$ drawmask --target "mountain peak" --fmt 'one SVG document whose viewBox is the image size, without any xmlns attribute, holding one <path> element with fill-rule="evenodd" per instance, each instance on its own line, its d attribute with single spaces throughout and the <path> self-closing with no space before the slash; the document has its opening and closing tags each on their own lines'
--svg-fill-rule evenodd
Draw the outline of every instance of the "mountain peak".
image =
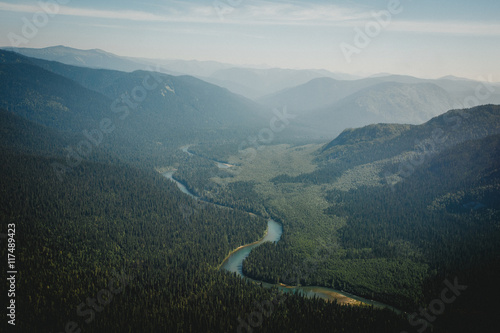
<svg viewBox="0 0 500 333">
<path fill-rule="evenodd" d="M 437 80 L 445 80 L 462 81 L 474 81 L 472 80 L 467 78 L 459 77 L 452 75 L 448 75 L 440 78 Z"/>
</svg>

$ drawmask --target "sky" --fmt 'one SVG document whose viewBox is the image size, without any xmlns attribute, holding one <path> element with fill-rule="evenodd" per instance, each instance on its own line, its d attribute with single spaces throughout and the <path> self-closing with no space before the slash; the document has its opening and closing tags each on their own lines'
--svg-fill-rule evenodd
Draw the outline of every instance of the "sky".
<svg viewBox="0 0 500 333">
<path fill-rule="evenodd" d="M 366 76 L 378 73 L 402 74 L 425 78 L 436 78 L 448 75 L 477 79 L 500 81 L 500 0 L 398 0 L 328 1 L 324 0 L 300 1 L 227 0 L 189 1 L 153 0 L 44 0 L 40 1 L 22 0 L 8 1 L 0 0 L 0 46 L 13 46 L 35 48 L 63 45 L 80 49 L 100 49 L 122 56 L 163 59 L 210 60 L 239 65 L 249 65 L 301 69 L 320 69 Z"/>
</svg>

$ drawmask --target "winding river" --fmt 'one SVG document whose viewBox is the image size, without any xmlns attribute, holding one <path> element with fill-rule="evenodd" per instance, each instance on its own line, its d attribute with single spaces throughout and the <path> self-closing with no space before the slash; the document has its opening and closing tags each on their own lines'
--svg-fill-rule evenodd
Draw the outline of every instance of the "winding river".
<svg viewBox="0 0 500 333">
<path fill-rule="evenodd" d="M 388 308 L 400 315 L 401 311 L 389 305 L 375 301 L 366 299 L 346 292 L 337 290 L 331 288 L 315 286 L 289 286 L 281 284 L 272 284 L 255 280 L 245 276 L 242 271 L 243 262 L 254 248 L 266 242 L 278 242 L 283 231 L 281 225 L 273 220 L 269 220 L 266 234 L 261 240 L 238 248 L 229 255 L 223 262 L 220 268 L 237 274 L 243 278 L 254 282 L 267 288 L 276 287 L 281 290 L 288 293 L 298 293 L 306 297 L 318 297 L 330 301 L 336 301 L 340 304 L 360 305 L 361 303 L 372 306 L 376 308 Z"/>
<path fill-rule="evenodd" d="M 163 173 L 163 176 L 169 179 L 174 182 L 181 191 L 182 193 L 186 194 L 191 197 L 197 200 L 201 199 L 201 198 L 190 192 L 186 187 L 186 186 L 181 183 L 173 177 L 173 174 L 176 172 L 174 171 L 170 171 Z"/>
<path fill-rule="evenodd" d="M 242 268 L 243 260 L 248 257 L 248 256 L 253 249 L 266 242 L 277 242 L 280 240 L 282 233 L 282 226 L 278 223 L 273 220 L 268 220 L 268 227 L 265 236 L 260 240 L 256 242 L 242 246 L 237 249 L 230 254 L 222 263 L 220 268 L 232 272 L 236 273 L 243 278 L 248 278 L 243 275 Z"/>
<path fill-rule="evenodd" d="M 243 262 L 248 256 L 253 249 L 266 242 L 279 242 L 283 231 L 282 225 L 271 219 L 268 221 L 268 225 L 265 236 L 261 239 L 253 243 L 241 246 L 230 253 L 221 264 L 220 268 L 237 274 L 243 278 L 268 288 L 275 287 L 287 293 L 298 293 L 306 297 L 318 297 L 330 301 L 336 301 L 340 304 L 346 304 L 357 305 L 364 304 L 372 306 L 376 308 L 384 308 L 392 310 L 398 314 L 403 313 L 400 310 L 386 304 L 371 300 L 366 299 L 346 292 L 324 287 L 314 286 L 288 286 L 281 284 L 272 284 L 261 281 L 254 280 L 243 275 L 242 268 Z M 197 200 L 204 201 L 203 199 L 190 192 L 185 186 L 173 177 L 174 171 L 170 171 L 162 174 L 167 178 L 174 182 L 182 192 Z M 192 154 L 188 150 L 188 145 L 180 148 L 187 153 Z M 220 164 L 217 160 L 212 162 Z"/>
<path fill-rule="evenodd" d="M 233 165 L 223 162 L 211 159 L 209 159 L 203 156 L 193 152 L 189 151 L 189 149 L 190 145 L 187 145 L 179 148 L 190 156 L 196 156 L 209 160 L 213 162 L 217 165 L 218 168 L 223 169 L 227 169 L 231 167 L 233 167 Z"/>
</svg>

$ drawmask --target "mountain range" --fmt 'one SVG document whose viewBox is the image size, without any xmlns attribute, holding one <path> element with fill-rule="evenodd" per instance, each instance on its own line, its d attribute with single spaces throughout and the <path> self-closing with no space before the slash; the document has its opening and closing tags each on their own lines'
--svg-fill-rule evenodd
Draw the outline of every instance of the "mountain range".
<svg viewBox="0 0 500 333">
<path fill-rule="evenodd" d="M 110 69 L 129 72 L 138 70 L 159 71 L 170 74 L 169 80 L 187 74 L 253 100 L 261 105 L 260 109 L 268 109 L 267 114 L 271 114 L 271 110 L 285 108 L 295 116 L 286 135 L 311 139 L 322 139 L 333 138 L 346 128 L 363 126 L 373 123 L 397 123 L 420 124 L 451 109 L 472 107 L 478 105 L 492 103 L 500 103 L 500 84 L 489 82 L 486 78 L 482 81 L 476 81 L 449 76 L 434 80 L 397 75 L 381 74 L 366 78 L 359 78 L 339 73 L 333 73 L 322 70 L 299 70 L 268 68 L 235 67 L 231 65 L 214 62 L 171 60 L 156 60 L 120 57 L 100 50 L 80 50 L 59 46 L 42 49 L 11 48 L 13 51 L 36 58 L 92 68 Z M 107 83 L 93 74 L 88 77 L 88 85 L 80 73 L 83 69 L 75 69 L 73 73 L 66 69 L 58 70 L 59 64 L 38 61 L 38 65 L 79 82 L 86 87 L 107 94 L 111 99 L 116 97 L 102 85 L 115 85 L 111 78 L 120 74 L 107 71 Z M 96 81 L 102 81 L 99 88 L 95 87 Z"/>
<path fill-rule="evenodd" d="M 443 281 L 459 281 L 468 287 L 432 325 L 435 332 L 499 331 L 496 315 L 500 199 L 500 106 L 489 104 L 465 108 L 469 103 L 496 101 L 498 85 L 448 77 L 437 80 L 385 75 L 352 81 L 328 77 L 328 73 L 269 69 L 236 69 L 216 64 L 190 64 L 221 81 L 263 84 L 266 72 L 273 74 L 264 90 L 278 89 L 284 80 L 296 86 L 253 100 L 193 76 L 168 74 L 134 67 L 136 63 L 94 50 L 81 53 L 63 48 L 45 57 L 61 56 L 73 65 L 23 55 L 0 49 L 0 211 L 2 225 L 16 226 L 16 263 L 21 269 L 16 301 L 20 330 L 33 332 L 87 329 L 98 331 L 205 331 L 222 332 L 239 330 L 240 318 L 273 299 L 276 292 L 217 269 L 229 252 L 243 244 L 252 243 L 264 234 L 267 217 L 282 222 L 283 234 L 278 244 L 268 243 L 252 251 L 243 267 L 257 280 L 334 288 L 391 304 L 407 311 L 420 311 L 443 295 Z M 336 332 L 397 331 L 415 329 L 415 321 L 389 311 L 366 307 L 348 306 L 290 293 L 262 325 L 262 332 L 307 331 L 314 325 Z M 183 195 L 175 185 L 157 173 L 160 169 L 174 171 L 190 187 L 212 195 L 224 208 Z M 287 105 L 291 118 L 278 127 L 273 109 Z M 234 165 L 218 168 L 213 159 L 224 161 L 236 156 Z M 111 281 L 117 276 L 126 283 L 119 294 Z M 256 154 L 254 160 L 243 160 L 241 146 Z M 328 251 L 319 262 L 310 257 Z M 9 247 L 1 246 L 0 254 L 6 258 Z M 178 149 L 189 144 L 194 154 Z M 321 134 L 328 138 L 313 144 Z M 331 243 L 320 247 L 317 239 Z M 299 136 L 304 145 L 291 141 Z"/>
<path fill-rule="evenodd" d="M 324 70 L 298 70 L 255 67 L 244 67 L 212 61 L 153 59 L 121 57 L 99 49 L 82 50 L 61 46 L 54 46 L 40 49 L 28 48 L 3 48 L 6 50 L 15 52 L 30 57 L 59 62 L 70 65 L 103 69 L 109 69 L 130 72 L 138 70 L 154 69 L 167 74 L 176 75 L 190 75 L 225 88 L 235 93 L 240 94 L 248 98 L 255 98 L 297 85 L 305 83 L 314 78 L 323 77 L 330 77 L 338 79 L 356 79 L 356 76 L 340 73 L 334 73 Z"/>
<path fill-rule="evenodd" d="M 268 125 L 270 117 L 266 109 L 246 98 L 231 93 L 227 90 L 189 76 L 171 76 L 163 73 L 141 71 L 127 72 L 79 67 L 27 57 L 3 49 L 0 53 L 0 82 L 3 88 L 0 92 L 0 108 L 41 126 L 74 137 L 75 143 L 92 141 L 92 136 L 100 137 L 99 142 L 92 152 L 103 150 L 125 161 L 155 165 L 169 164 L 170 157 L 180 143 L 216 140 L 231 140 L 239 143 L 245 135 L 249 135 Z"/>
<path fill-rule="evenodd" d="M 333 133 L 337 135 L 345 128 L 362 126 L 374 123 L 396 123 L 421 124 L 451 109 L 466 108 L 489 103 L 495 104 L 500 103 L 500 84 L 496 83 L 449 79 L 427 80 L 406 76 L 389 75 L 372 78 L 346 81 L 341 81 L 329 78 L 321 78 L 312 80 L 305 84 L 266 96 L 258 100 L 262 104 L 272 107 L 285 104 L 289 106 L 290 112 L 298 115 L 297 121 L 310 128 L 314 128 L 320 133 Z"/>
</svg>

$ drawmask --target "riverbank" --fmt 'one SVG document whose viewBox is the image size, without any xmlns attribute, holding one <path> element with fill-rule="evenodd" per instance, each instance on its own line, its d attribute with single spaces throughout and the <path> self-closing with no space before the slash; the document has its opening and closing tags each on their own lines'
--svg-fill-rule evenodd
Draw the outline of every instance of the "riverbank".
<svg viewBox="0 0 500 333">
<path fill-rule="evenodd" d="M 389 308 L 400 315 L 401 311 L 391 306 L 371 300 L 366 299 L 326 287 L 308 286 L 288 286 L 277 284 L 270 284 L 263 281 L 254 280 L 244 275 L 242 271 L 243 262 L 250 253 L 252 249 L 267 241 L 278 242 L 283 231 L 282 225 L 272 220 L 268 220 L 268 226 L 262 238 L 254 242 L 240 246 L 229 253 L 217 268 L 236 273 L 241 277 L 265 287 L 276 287 L 288 292 L 296 292 L 301 294 L 305 297 L 318 297 L 328 301 L 336 301 L 341 304 L 356 306 L 372 306 L 378 308 Z M 193 197 L 197 200 L 203 200 L 189 191 L 185 186 L 176 180 L 173 176 L 173 171 L 162 174 L 167 178 L 175 182 L 184 193 Z M 213 204 L 222 207 L 231 209 L 232 208 L 208 202 L 208 204 Z"/>
<path fill-rule="evenodd" d="M 227 262 L 233 254 L 241 250 L 242 249 L 256 245 L 262 242 L 264 242 L 264 240 L 267 236 L 269 233 L 269 225 L 268 225 L 263 236 L 258 240 L 252 243 L 247 244 L 240 246 L 239 247 L 235 249 L 230 251 L 228 255 L 226 256 L 222 262 L 217 268 L 219 270 L 223 265 L 227 263 Z"/>
<path fill-rule="evenodd" d="M 329 301 L 333 302 L 334 301 L 341 305 L 362 306 L 369 306 L 368 304 L 358 300 L 349 297 L 341 293 L 330 290 L 327 290 L 323 287 L 307 287 L 291 286 L 281 283 L 279 283 L 280 286 L 287 289 L 291 289 L 296 290 L 300 288 L 308 289 L 316 295 L 325 295 L 325 297 L 319 296 L 325 300 L 325 301 Z"/>
</svg>

